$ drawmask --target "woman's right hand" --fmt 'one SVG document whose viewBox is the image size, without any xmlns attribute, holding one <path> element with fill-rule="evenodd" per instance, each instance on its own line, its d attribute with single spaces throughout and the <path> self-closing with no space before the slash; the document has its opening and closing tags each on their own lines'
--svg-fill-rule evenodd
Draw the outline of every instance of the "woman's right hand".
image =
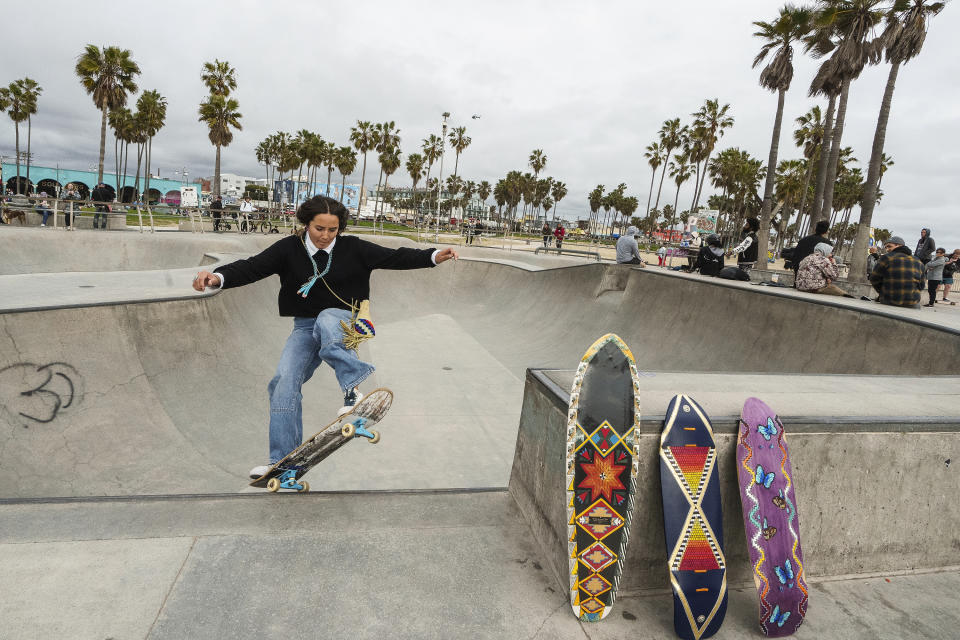
<svg viewBox="0 0 960 640">
<path fill-rule="evenodd" d="M 221 284 L 221 280 L 218 275 L 205 271 L 200 271 L 194 279 L 192 284 L 194 289 L 201 292 L 205 290 L 208 287 L 219 287 Z"/>
</svg>

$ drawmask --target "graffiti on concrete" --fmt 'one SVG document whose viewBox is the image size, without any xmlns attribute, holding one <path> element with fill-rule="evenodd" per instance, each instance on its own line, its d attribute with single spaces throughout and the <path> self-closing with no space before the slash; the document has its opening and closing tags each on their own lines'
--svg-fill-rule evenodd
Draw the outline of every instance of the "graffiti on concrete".
<svg viewBox="0 0 960 640">
<path fill-rule="evenodd" d="M 40 424 L 48 424 L 55 420 L 65 411 L 78 405 L 82 398 L 82 377 L 73 366 L 62 362 L 54 362 L 43 365 L 26 362 L 21 362 L 0 369 L 0 413 L 9 421 L 27 428 Z"/>
</svg>

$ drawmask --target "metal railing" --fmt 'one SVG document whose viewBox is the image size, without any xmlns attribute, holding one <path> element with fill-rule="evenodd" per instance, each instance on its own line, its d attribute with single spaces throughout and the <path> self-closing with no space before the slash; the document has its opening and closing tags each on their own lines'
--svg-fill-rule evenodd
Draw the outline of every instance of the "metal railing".
<svg viewBox="0 0 960 640">
<path fill-rule="evenodd" d="M 0 208 L 4 223 L 26 225 L 27 217 L 39 216 L 42 224 L 45 211 L 54 228 L 76 230 L 78 219 L 92 217 L 94 225 L 103 217 L 103 228 L 108 228 L 108 221 L 122 216 L 124 221 L 123 228 L 127 228 L 126 218 L 136 213 L 139 232 L 158 230 L 157 219 L 189 220 L 192 233 L 206 233 L 209 225 L 213 231 L 234 231 L 239 234 L 258 233 L 292 233 L 295 229 L 293 215 L 273 212 L 241 212 L 224 208 L 218 221 L 209 207 L 175 207 L 175 211 L 155 212 L 155 206 L 139 203 L 106 202 L 87 199 L 41 196 L 7 195 L 0 198 Z"/>
</svg>

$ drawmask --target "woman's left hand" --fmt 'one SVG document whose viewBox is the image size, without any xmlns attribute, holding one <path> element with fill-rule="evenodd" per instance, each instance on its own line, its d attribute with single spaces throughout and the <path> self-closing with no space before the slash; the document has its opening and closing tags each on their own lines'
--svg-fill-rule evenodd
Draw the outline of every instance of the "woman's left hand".
<svg viewBox="0 0 960 640">
<path fill-rule="evenodd" d="M 452 259 L 456 260 L 459 256 L 452 248 L 448 248 L 439 251 L 436 255 L 436 262 L 438 265 L 448 260 Z"/>
</svg>

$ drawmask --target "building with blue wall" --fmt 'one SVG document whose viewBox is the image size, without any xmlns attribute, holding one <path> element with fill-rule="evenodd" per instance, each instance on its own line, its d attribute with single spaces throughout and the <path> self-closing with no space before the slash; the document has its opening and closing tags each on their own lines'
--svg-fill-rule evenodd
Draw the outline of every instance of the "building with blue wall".
<svg viewBox="0 0 960 640">
<path fill-rule="evenodd" d="M 59 196 L 68 185 L 74 184 L 83 198 L 87 198 L 97 183 L 97 172 L 30 165 L 31 192 L 38 194 L 44 192 L 51 196 Z M 164 202 L 176 206 L 180 201 L 181 186 L 199 186 L 198 184 L 160 178 L 152 177 L 149 184 L 151 202 Z M 134 188 L 135 180 L 134 176 L 122 175 L 119 185 L 115 174 L 105 172 L 103 178 L 105 184 L 119 194 L 119 200 L 123 202 L 133 202 L 137 194 Z M 5 163 L 0 164 L 0 182 L 5 188 L 7 193 L 16 193 L 17 175 L 17 164 Z M 20 164 L 21 192 L 27 192 L 26 165 Z M 139 190 L 144 189 L 142 176 L 138 184 Z"/>
</svg>

